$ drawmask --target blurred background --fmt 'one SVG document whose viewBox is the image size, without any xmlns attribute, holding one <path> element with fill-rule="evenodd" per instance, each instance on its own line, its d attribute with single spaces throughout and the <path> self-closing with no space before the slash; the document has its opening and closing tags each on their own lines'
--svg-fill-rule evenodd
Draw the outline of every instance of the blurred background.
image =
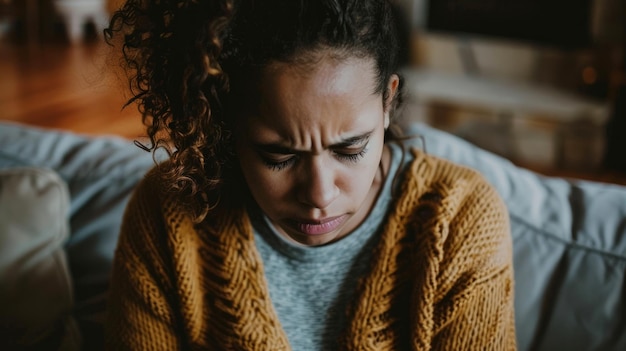
<svg viewBox="0 0 626 351">
<path fill-rule="evenodd" d="M 119 74 L 119 57 L 112 55 L 114 49 L 104 42 L 102 32 L 107 25 L 112 11 L 124 1 L 122 0 L 0 0 L 0 119 L 46 127 L 64 129 L 91 135 L 111 134 L 134 138 L 143 135 L 141 118 L 135 106 L 123 107 L 128 98 L 127 84 Z"/>
<path fill-rule="evenodd" d="M 546 174 L 626 184 L 626 48 L 626 0 L 394 0 L 405 34 L 404 71 L 407 93 L 401 118 L 421 121 L 460 136 L 486 149 L 499 154 L 522 166 Z M 124 0 L 0 0 L 0 119 L 91 134 L 115 134 L 130 138 L 142 137 L 141 117 L 134 106 L 122 109 L 128 97 L 127 84 L 115 74 L 119 59 L 112 55 L 101 34 L 112 12 Z"/>
</svg>

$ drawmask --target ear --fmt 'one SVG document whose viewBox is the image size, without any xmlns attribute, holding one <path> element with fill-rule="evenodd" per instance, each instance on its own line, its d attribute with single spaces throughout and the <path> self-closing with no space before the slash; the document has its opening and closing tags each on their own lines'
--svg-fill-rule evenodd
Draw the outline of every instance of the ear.
<svg viewBox="0 0 626 351">
<path fill-rule="evenodd" d="M 391 106 L 395 98 L 399 85 L 400 77 L 396 74 L 392 74 L 389 81 L 387 88 L 387 98 L 385 102 L 384 123 L 384 128 L 387 129 L 390 124 L 390 116 Z"/>
</svg>

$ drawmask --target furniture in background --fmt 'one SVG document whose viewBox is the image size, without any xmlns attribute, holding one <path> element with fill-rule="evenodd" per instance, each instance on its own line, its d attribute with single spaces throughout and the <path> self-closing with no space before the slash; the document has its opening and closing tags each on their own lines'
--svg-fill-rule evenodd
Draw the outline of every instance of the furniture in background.
<svg viewBox="0 0 626 351">
<path fill-rule="evenodd" d="M 91 138 L 65 132 L 40 129 L 0 121 L 0 350 L 101 350 L 103 345 L 102 325 L 105 311 L 107 286 L 120 223 L 126 203 L 135 185 L 153 164 L 152 156 L 134 146 L 131 141 L 117 137 Z"/>
<path fill-rule="evenodd" d="M 534 2 L 515 0 L 502 4 L 469 0 L 399 0 L 398 4 L 406 11 L 414 39 L 413 48 L 414 65 L 406 70 L 409 81 L 409 98 L 421 119 L 526 166 L 549 173 L 563 171 L 592 173 L 621 168 L 613 166 L 623 160 L 622 153 L 626 119 L 619 102 L 623 102 L 624 62 L 626 55 L 626 3 L 620 0 L 583 0 L 568 2 L 553 0 Z"/>
<path fill-rule="evenodd" d="M 139 149 L 130 140 L 117 137 L 87 137 L 71 133 L 0 122 L 0 307 L 0 349 L 18 341 L 50 343 L 62 350 L 99 350 L 102 345 L 102 324 L 106 308 L 107 284 L 124 208 L 135 185 L 154 164 L 151 155 Z M 588 350 L 626 351 L 626 187 L 599 183 L 544 177 L 516 166 L 509 161 L 450 134 L 419 123 L 403 120 L 403 130 L 410 135 L 422 136 L 425 152 L 478 170 L 495 187 L 509 208 L 514 255 L 516 324 L 519 351 Z M 41 298 L 56 301 L 53 307 Z M 34 310 L 27 307 L 44 306 Z"/>
<path fill-rule="evenodd" d="M 34 45 L 54 39 L 55 25 L 58 21 L 63 25 L 65 37 L 73 44 L 82 43 L 86 37 L 86 25 L 92 24 L 95 34 L 101 37 L 104 29 L 108 26 L 110 3 L 105 0 L 26 0 L 22 1 L 14 0 L 0 0 L 0 7 L 7 10 L 0 11 L 8 14 L 1 19 L 3 27 L 19 26 L 24 40 L 27 44 Z M 4 28 L 3 32 L 8 32 L 11 28 Z"/>
<path fill-rule="evenodd" d="M 84 26 L 89 23 L 93 24 L 97 35 L 102 37 L 104 29 L 108 27 L 109 15 L 106 8 L 107 4 L 106 0 L 52 0 L 54 6 L 63 19 L 68 37 L 71 43 L 76 44 L 81 43 L 85 35 Z"/>
<path fill-rule="evenodd" d="M 604 135 L 607 122 L 610 116 L 610 104 L 582 98 L 564 91 L 529 83 L 502 79 L 487 78 L 482 76 L 451 74 L 435 70 L 419 69 L 408 69 L 404 72 L 407 88 L 406 113 L 413 118 L 462 137 L 482 148 L 492 151 L 517 163 L 540 169 L 556 168 L 578 170 L 592 170 L 601 168 L 606 146 Z"/>
</svg>

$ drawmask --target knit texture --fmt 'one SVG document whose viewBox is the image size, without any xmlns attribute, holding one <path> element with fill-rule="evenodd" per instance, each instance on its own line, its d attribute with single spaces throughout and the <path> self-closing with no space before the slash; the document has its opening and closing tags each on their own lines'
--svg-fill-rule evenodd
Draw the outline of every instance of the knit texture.
<svg viewBox="0 0 626 351">
<path fill-rule="evenodd" d="M 346 350 L 516 350 L 513 305 L 512 249 L 507 212 L 502 201 L 490 185 L 475 171 L 414 151 L 415 159 L 403 173 L 400 195 L 393 205 L 371 259 L 371 268 L 355 288 L 355 300 L 345 309 L 349 323 L 339 343 Z M 155 169 L 140 183 L 127 209 L 115 257 L 107 320 L 107 347 L 112 350 L 291 350 L 271 302 L 260 257 L 256 249 L 248 214 L 242 209 L 216 209 L 198 226 L 177 205 L 174 196 L 161 190 L 158 173 Z"/>
</svg>

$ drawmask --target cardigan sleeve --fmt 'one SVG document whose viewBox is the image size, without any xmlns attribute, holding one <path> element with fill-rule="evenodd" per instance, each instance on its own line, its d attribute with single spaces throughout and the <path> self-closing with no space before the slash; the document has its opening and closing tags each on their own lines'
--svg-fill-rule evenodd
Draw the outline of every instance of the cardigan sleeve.
<svg viewBox="0 0 626 351">
<path fill-rule="evenodd" d="M 512 244 L 508 213 L 503 201 L 491 186 L 478 175 L 477 182 L 472 185 L 469 192 L 460 203 L 449 224 L 449 234 L 443 244 L 444 258 L 441 262 L 438 278 L 438 288 L 434 313 L 433 350 L 516 350 L 514 316 L 514 283 L 512 253 Z"/>
<path fill-rule="evenodd" d="M 181 348 L 175 324 L 174 290 L 171 274 L 168 268 L 167 236 L 159 198 L 158 184 L 153 173 L 151 180 L 149 175 L 139 184 L 126 209 L 114 261 L 110 292 L 107 306 L 106 335 L 106 348 L 112 350 L 177 350 Z"/>
</svg>

